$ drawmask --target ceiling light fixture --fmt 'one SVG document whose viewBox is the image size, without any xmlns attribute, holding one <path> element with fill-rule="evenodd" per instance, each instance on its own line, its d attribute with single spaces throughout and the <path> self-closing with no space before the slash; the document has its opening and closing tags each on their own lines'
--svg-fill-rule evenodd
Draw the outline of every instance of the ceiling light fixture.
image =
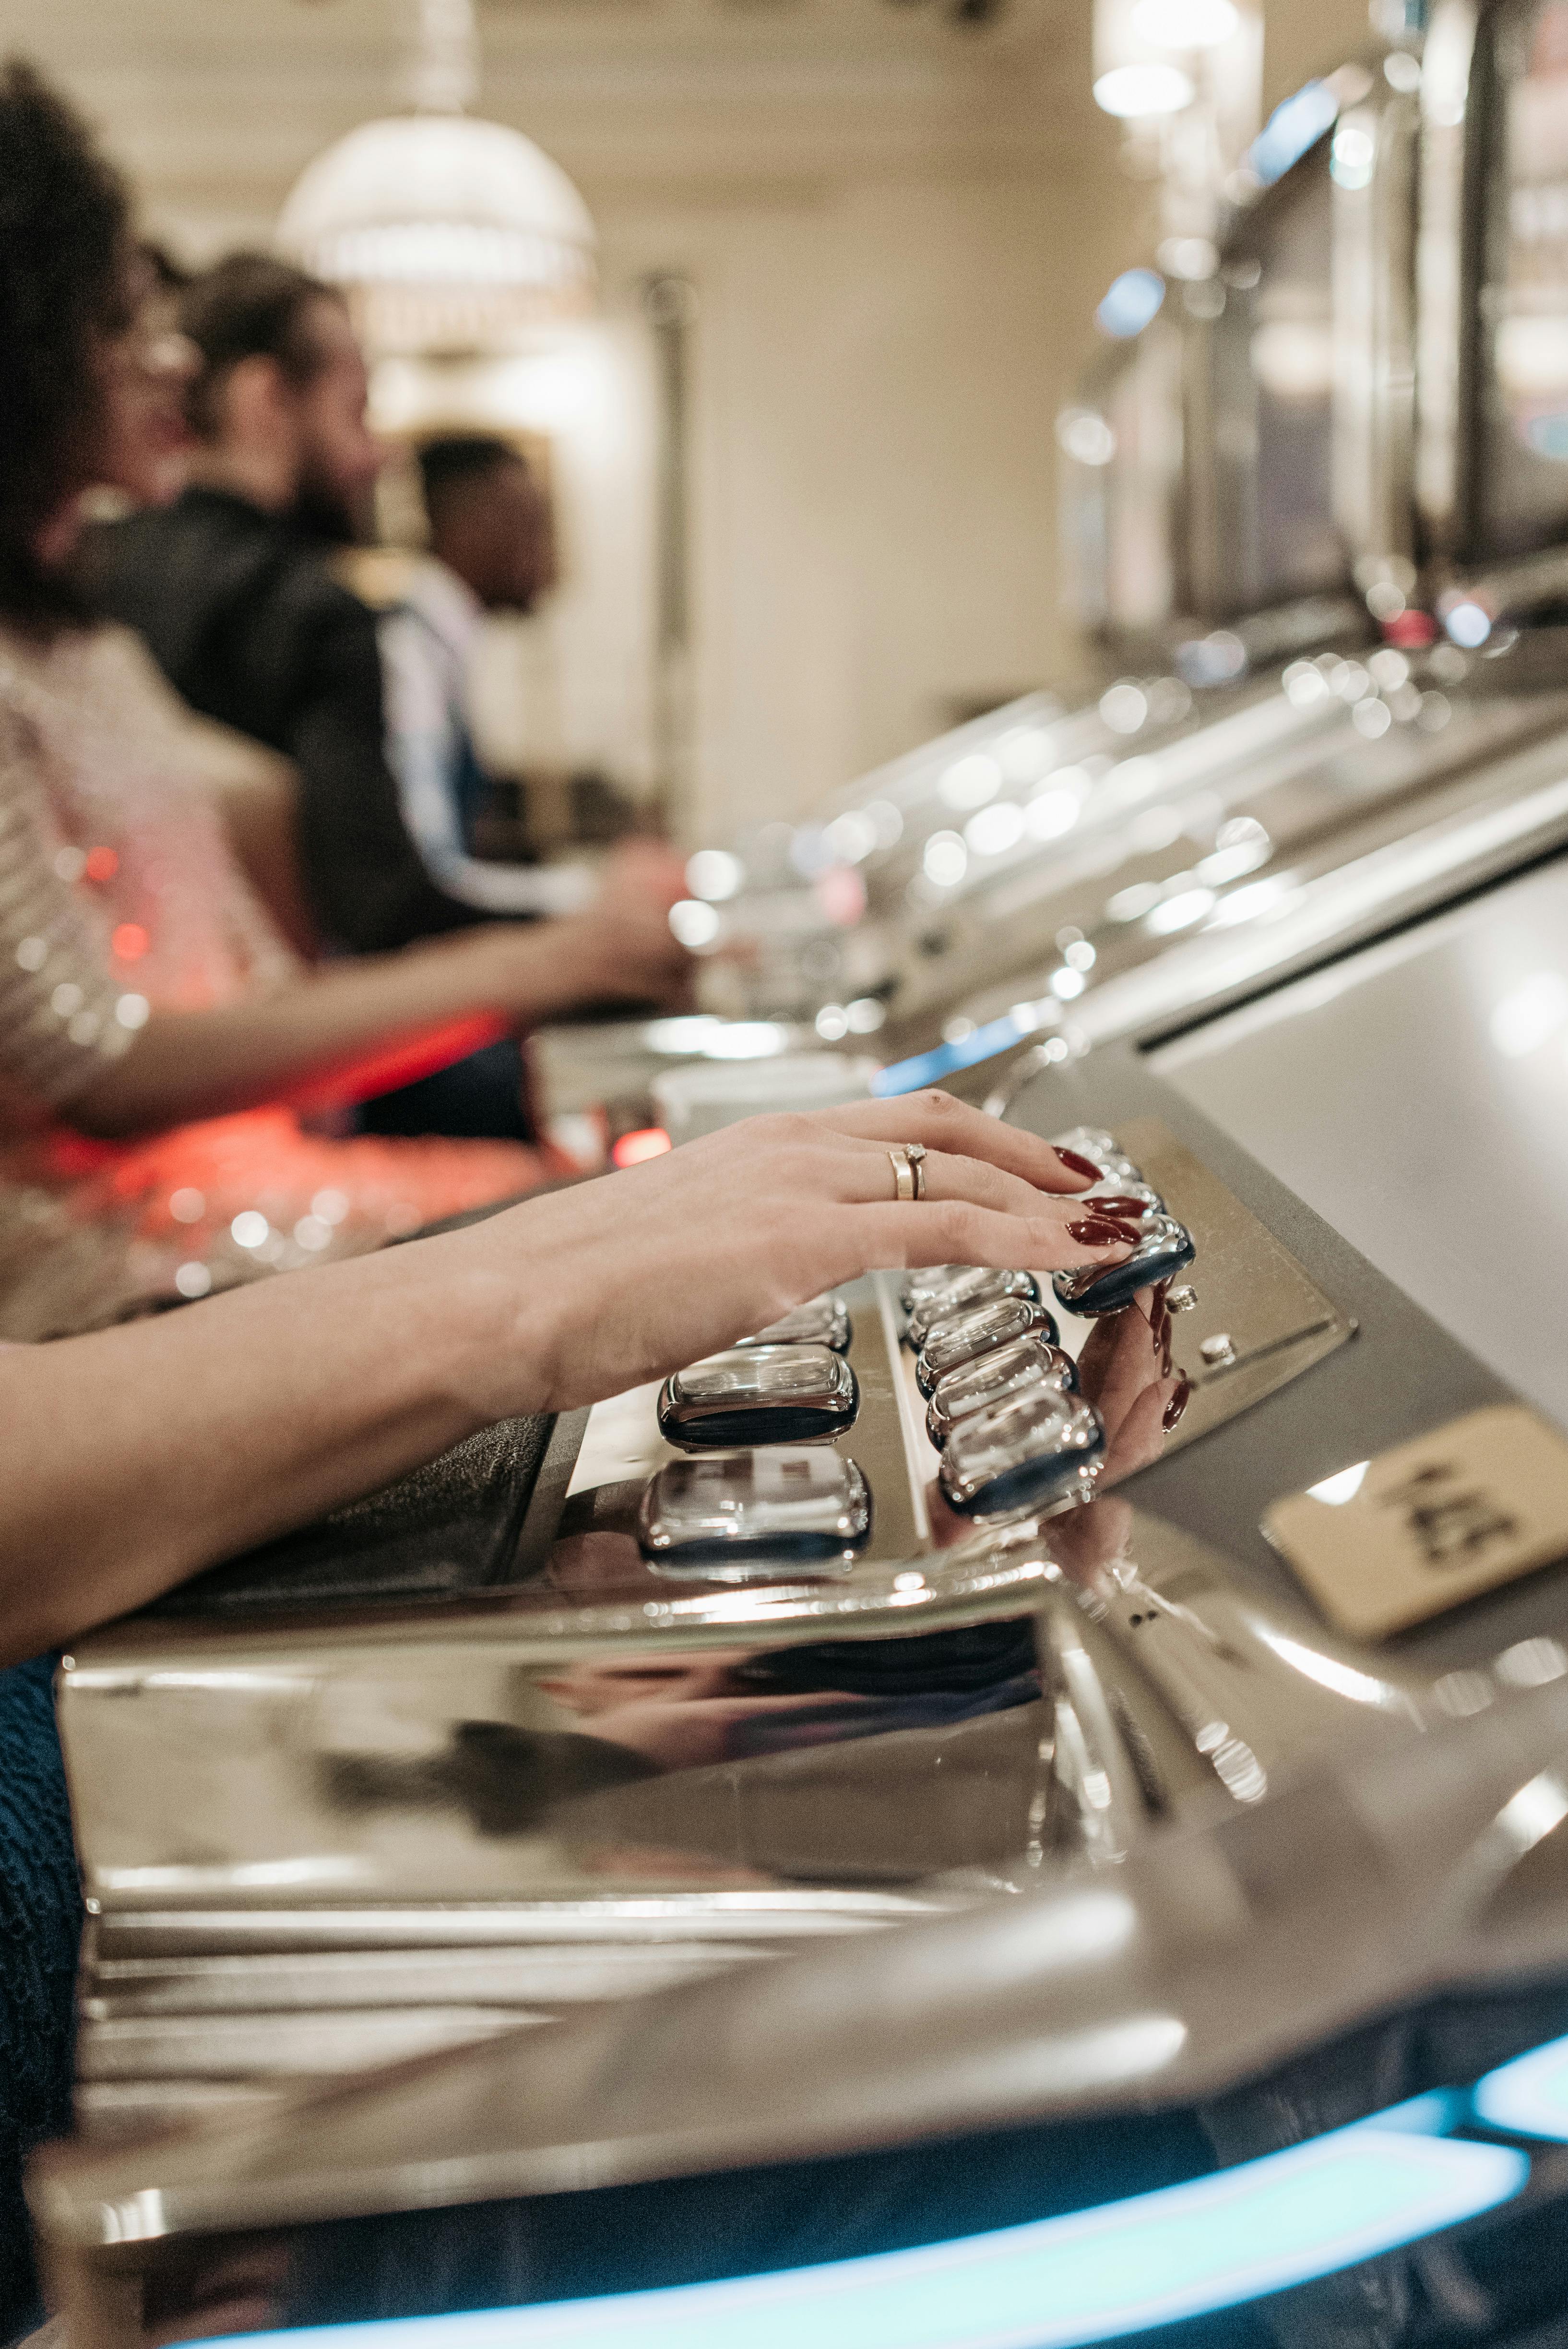
<svg viewBox="0 0 1568 2349">
<path fill-rule="evenodd" d="M 463 111 L 477 91 L 479 58 L 473 0 L 419 0 L 419 37 L 411 81 L 415 112 L 360 125 L 309 164 L 284 203 L 275 235 L 280 249 L 348 295 L 362 335 L 375 354 L 513 350 L 593 306 L 596 233 L 587 206 L 565 172 L 534 143 L 511 128 L 470 118 Z"/>
</svg>

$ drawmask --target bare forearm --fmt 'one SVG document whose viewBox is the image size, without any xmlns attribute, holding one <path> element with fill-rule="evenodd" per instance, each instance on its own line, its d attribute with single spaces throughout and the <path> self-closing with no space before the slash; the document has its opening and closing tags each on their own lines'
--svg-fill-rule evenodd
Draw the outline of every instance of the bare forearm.
<svg viewBox="0 0 1568 2349">
<path fill-rule="evenodd" d="M 0 1349 L 0 1421 L 7 1429 L 6 1505 L 0 1517 L 0 1663 L 39 1653 L 150 1599 L 208 1563 L 239 1552 L 395 1478 L 466 1436 L 491 1415 L 476 1397 L 472 1366 L 495 1350 L 509 1330 L 504 1285 L 442 1240 L 248 1288 L 188 1311 L 46 1347 Z"/>
<path fill-rule="evenodd" d="M 266 996 L 210 1009 L 155 1014 L 132 1045 L 71 1108 L 71 1120 L 91 1133 L 116 1136 L 229 1112 L 276 1099 L 314 1100 L 373 1089 L 367 1079 L 396 1081 L 375 1065 L 429 1047 L 436 1064 L 555 1007 L 561 993 L 544 937 L 475 931 L 456 941 L 366 962 L 335 966 Z"/>
</svg>

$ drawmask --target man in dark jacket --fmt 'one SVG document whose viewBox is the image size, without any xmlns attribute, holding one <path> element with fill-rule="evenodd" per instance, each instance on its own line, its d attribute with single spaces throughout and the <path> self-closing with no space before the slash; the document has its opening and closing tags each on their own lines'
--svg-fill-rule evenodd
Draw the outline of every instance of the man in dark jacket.
<svg viewBox="0 0 1568 2349">
<path fill-rule="evenodd" d="M 193 283 L 183 298 L 181 324 L 201 353 L 202 369 L 192 394 L 192 421 L 201 444 L 191 485 L 171 507 L 141 513 L 104 534 L 97 586 L 104 608 L 141 634 L 175 688 L 192 707 L 286 755 L 298 771 L 297 842 L 306 899 L 325 941 L 355 953 L 379 953 L 488 916 L 437 885 L 405 826 L 387 756 L 377 617 L 334 574 L 335 552 L 366 536 L 381 452 L 366 424 L 367 372 L 344 303 L 332 288 L 266 255 L 237 254 Z M 514 1133 L 517 1055 L 506 1047 L 410 1092 L 411 1127 L 398 1111 L 366 1121 L 377 1130 Z M 645 848 L 634 878 L 665 910 L 683 893 L 674 860 Z M 690 964 L 672 936 L 668 986 L 677 996 Z"/>
</svg>

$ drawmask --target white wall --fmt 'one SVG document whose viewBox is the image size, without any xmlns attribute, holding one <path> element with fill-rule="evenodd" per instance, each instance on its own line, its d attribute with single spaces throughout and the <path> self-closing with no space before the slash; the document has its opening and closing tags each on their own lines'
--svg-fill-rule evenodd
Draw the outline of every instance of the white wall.
<svg viewBox="0 0 1568 2349">
<path fill-rule="evenodd" d="M 1081 657 L 1057 611 L 1053 413 L 1089 341 L 1088 311 L 1121 256 L 1121 207 L 1103 204 L 1088 219 L 1080 192 L 1042 178 L 926 180 L 876 178 L 700 212 L 600 210 L 612 301 L 645 271 L 673 266 L 692 277 L 700 299 L 695 335 L 694 549 L 696 634 L 695 832 L 710 837 L 764 813 L 787 814 L 943 726 L 957 699 L 1005 693 L 1077 668 Z"/>
</svg>

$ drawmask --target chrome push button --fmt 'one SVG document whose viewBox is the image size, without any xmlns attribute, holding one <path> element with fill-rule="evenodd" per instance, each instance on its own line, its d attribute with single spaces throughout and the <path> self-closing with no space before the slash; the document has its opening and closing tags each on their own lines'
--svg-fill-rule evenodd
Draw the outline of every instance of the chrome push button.
<svg viewBox="0 0 1568 2349">
<path fill-rule="evenodd" d="M 1077 1492 L 1087 1495 L 1105 1448 L 1105 1433 L 1097 1411 L 1080 1398 L 1042 1386 L 960 1422 L 944 1447 L 938 1471 L 941 1491 L 952 1508 L 962 1513 L 993 1515 L 1021 1506 L 1041 1506 Z"/>
<path fill-rule="evenodd" d="M 1077 1391 L 1078 1369 L 1071 1357 L 1044 1337 L 1028 1337 L 980 1358 L 940 1379 L 932 1394 L 926 1414 L 926 1431 L 933 1446 L 940 1451 L 959 1422 L 980 1411 L 993 1409 L 1017 1395 L 1044 1386 L 1064 1394 Z"/>
<path fill-rule="evenodd" d="M 985 1268 L 966 1265 L 949 1264 L 909 1272 L 900 1285 L 899 1300 L 906 1313 L 913 1311 L 924 1303 L 946 1295 L 955 1284 L 972 1273 Z"/>
<path fill-rule="evenodd" d="M 826 1346 L 804 1344 L 774 1344 L 735 1349 L 706 1359 L 668 1379 L 660 1394 L 656 1414 L 664 1440 L 681 1450 L 730 1449 L 756 1444 L 799 1444 L 835 1437 L 852 1425 L 860 1401 L 855 1375 L 843 1357 Z"/>
<path fill-rule="evenodd" d="M 638 1511 L 638 1541 L 645 1557 L 665 1570 L 713 1576 L 805 1562 L 850 1562 L 869 1538 L 872 1515 L 871 1493 L 857 1464 L 829 1448 L 797 1451 L 779 1449 L 668 1463 L 647 1482 Z"/>
<path fill-rule="evenodd" d="M 1005 1298 L 1018 1297 L 1039 1301 L 1039 1285 L 1027 1271 L 966 1268 L 958 1278 L 947 1284 L 943 1290 L 911 1307 L 905 1332 L 907 1342 L 918 1351 L 934 1328 L 963 1312 Z"/>
<path fill-rule="evenodd" d="M 754 1335 L 738 1341 L 739 1349 L 748 1350 L 769 1345 L 820 1345 L 841 1353 L 847 1352 L 852 1337 L 852 1327 L 848 1310 L 838 1297 L 830 1294 L 809 1301 Z"/>
<path fill-rule="evenodd" d="M 1140 1221 L 1140 1238 L 1130 1257 L 1114 1266 L 1089 1266 L 1056 1275 L 1052 1285 L 1057 1302 L 1076 1314 L 1091 1317 L 1118 1312 L 1130 1305 L 1140 1290 L 1174 1276 L 1195 1259 L 1196 1247 L 1185 1227 L 1170 1216 L 1150 1214 Z"/>
<path fill-rule="evenodd" d="M 940 1380 L 954 1370 L 1024 1338 L 1038 1337 L 1054 1345 L 1058 1333 L 1052 1315 L 1031 1296 L 1010 1295 L 960 1313 L 932 1327 L 915 1361 L 915 1378 L 921 1393 L 929 1400 Z"/>
</svg>

